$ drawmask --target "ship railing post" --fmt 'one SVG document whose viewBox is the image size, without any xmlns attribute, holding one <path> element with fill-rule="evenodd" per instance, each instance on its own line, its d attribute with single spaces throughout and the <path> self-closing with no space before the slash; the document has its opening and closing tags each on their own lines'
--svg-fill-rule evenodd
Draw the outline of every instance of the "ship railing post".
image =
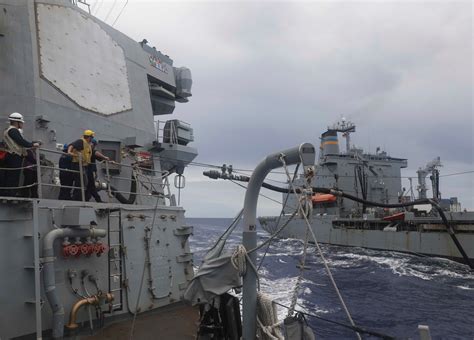
<svg viewBox="0 0 474 340">
<path fill-rule="evenodd" d="M 172 206 L 171 197 L 171 193 L 170 186 L 169 182 L 168 177 L 165 177 L 164 185 L 166 188 L 166 192 L 168 193 L 164 196 L 168 198 L 169 204 L 171 206 Z M 164 187 L 163 189 L 163 193 L 165 191 Z"/>
<path fill-rule="evenodd" d="M 34 275 L 35 297 L 35 305 L 36 327 L 36 339 L 42 339 L 42 318 L 41 311 L 42 307 L 40 279 L 41 279 L 41 272 L 39 252 L 39 236 L 38 205 L 38 201 L 33 199 L 33 206 L 32 204 L 33 214 L 33 235 L 34 257 Z"/>
<path fill-rule="evenodd" d="M 85 195 L 84 180 L 84 173 L 82 156 L 83 155 L 79 154 L 79 170 L 80 176 L 81 194 L 81 199 L 84 203 L 85 199 Z"/>
<path fill-rule="evenodd" d="M 111 189 L 111 181 L 109 167 L 109 162 L 107 161 L 105 161 L 106 173 L 107 180 L 108 186 L 107 184 L 108 194 L 108 201 L 110 204 L 111 196 L 112 198 Z"/>
<path fill-rule="evenodd" d="M 269 155 L 264 160 L 260 162 L 251 175 L 245 196 L 244 207 L 243 245 L 247 251 L 257 247 L 257 221 L 256 217 L 257 203 L 261 187 L 267 174 L 272 170 L 282 166 L 281 157 L 284 157 L 286 165 L 293 165 L 302 162 L 304 167 L 314 166 L 315 160 L 315 150 L 313 145 L 309 143 L 304 143 L 297 147 Z M 243 340 L 254 340 L 256 337 L 256 321 L 257 299 L 257 274 L 251 268 L 251 266 L 247 266 L 247 271 L 244 276 L 243 281 L 243 306 L 242 310 L 243 316 Z M 253 252 L 248 255 L 255 268 L 257 252 Z"/>
<path fill-rule="evenodd" d="M 37 191 L 39 199 L 40 198 L 42 198 L 42 191 L 41 176 L 41 172 L 40 153 L 40 149 L 38 148 L 35 149 L 36 165 L 37 183 L 36 182 L 37 187 Z"/>
</svg>

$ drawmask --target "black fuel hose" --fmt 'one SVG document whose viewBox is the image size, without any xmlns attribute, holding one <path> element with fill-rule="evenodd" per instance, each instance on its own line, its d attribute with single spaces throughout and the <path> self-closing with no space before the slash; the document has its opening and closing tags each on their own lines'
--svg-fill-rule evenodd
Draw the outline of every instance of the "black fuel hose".
<svg viewBox="0 0 474 340">
<path fill-rule="evenodd" d="M 450 224 L 443 210 L 436 201 L 428 198 L 419 199 L 412 202 L 400 203 L 386 203 L 372 202 L 359 197 L 348 194 L 340 190 L 327 188 L 316 187 L 312 187 L 313 193 L 330 194 L 336 196 L 343 197 L 353 201 L 361 203 L 367 206 L 385 208 L 404 208 L 422 204 L 431 204 L 438 212 L 444 224 L 449 235 L 458 249 L 467 265 L 472 269 L 474 269 L 474 264 L 472 264 L 464 249 L 459 241 L 453 228 Z M 261 186 L 267 189 L 285 194 L 289 194 L 293 193 L 300 194 L 304 191 L 296 187 L 294 191 L 288 188 L 283 188 L 264 182 Z M 232 178 L 244 182 L 249 182 L 251 177 L 245 176 L 238 176 L 238 178 Z"/>
<path fill-rule="evenodd" d="M 450 224 L 444 212 L 438 203 L 431 199 L 419 199 L 411 202 L 390 204 L 374 202 L 370 201 L 345 193 L 341 190 L 317 187 L 312 187 L 312 192 L 315 193 L 331 194 L 337 196 L 346 198 L 350 200 L 358 202 L 368 206 L 387 208 L 400 208 L 424 204 L 430 204 L 437 210 L 445 226 L 448 233 L 452 239 L 467 265 L 474 270 L 474 267 L 459 241 L 457 238 L 454 230 Z M 280 188 L 264 182 L 262 186 L 268 189 L 284 193 L 293 193 L 293 191 L 287 188 Z M 295 189 L 296 193 L 301 193 L 301 189 Z"/>
<path fill-rule="evenodd" d="M 137 189 L 137 182 L 136 178 L 132 173 L 131 185 L 130 190 L 130 194 L 128 199 L 119 192 L 116 188 L 111 185 L 110 184 L 111 193 L 120 203 L 125 204 L 132 204 L 135 202 Z"/>
<path fill-rule="evenodd" d="M 312 192 L 314 193 L 331 194 L 337 196 L 346 198 L 350 200 L 358 202 L 368 206 L 387 208 L 401 208 L 423 204 L 430 204 L 437 210 L 449 234 L 466 263 L 470 268 L 474 270 L 474 266 L 470 260 L 456 236 L 454 230 L 450 224 L 444 212 L 437 202 L 431 199 L 419 199 L 411 202 L 390 204 L 374 202 L 345 193 L 342 190 L 318 187 L 312 187 Z M 250 177 L 246 176 L 231 176 L 227 178 L 217 171 L 205 171 L 204 175 L 214 179 L 222 178 L 223 179 L 231 179 L 246 182 L 250 182 Z M 302 189 L 296 188 L 294 191 L 288 188 L 283 188 L 264 182 L 261 186 L 270 190 L 282 193 L 294 193 L 298 194 L 302 193 Z"/>
</svg>

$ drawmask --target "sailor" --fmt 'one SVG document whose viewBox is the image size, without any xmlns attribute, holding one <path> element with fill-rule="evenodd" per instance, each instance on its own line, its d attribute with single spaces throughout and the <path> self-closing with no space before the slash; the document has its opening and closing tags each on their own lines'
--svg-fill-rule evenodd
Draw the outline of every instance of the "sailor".
<svg viewBox="0 0 474 340">
<path fill-rule="evenodd" d="M 70 173 L 72 173 L 72 186 L 76 187 L 73 191 L 72 198 L 74 200 L 81 200 L 81 180 L 80 171 L 82 170 L 83 178 L 84 189 L 88 188 L 87 187 L 87 181 L 86 170 L 91 161 L 92 152 L 91 141 L 94 136 L 94 132 L 88 129 L 83 132 L 83 137 L 69 144 L 68 148 L 67 153 L 72 156 L 71 166 L 71 170 L 75 171 Z M 82 162 L 82 169 L 80 167 L 80 157 Z"/>
<path fill-rule="evenodd" d="M 97 177 L 97 172 L 96 159 L 107 161 L 110 161 L 110 158 L 102 154 L 100 151 L 96 150 L 96 147 L 98 143 L 96 139 L 92 137 L 91 144 L 92 152 L 91 157 L 91 161 L 86 170 L 88 183 L 85 198 L 86 201 L 89 201 L 92 196 L 96 202 L 102 202 L 101 198 L 97 191 L 96 185 L 95 185 Z"/>
<path fill-rule="evenodd" d="M 24 121 L 23 117 L 20 113 L 14 112 L 9 117 L 10 126 L 4 131 L 4 142 L 6 147 L 7 153 L 5 160 L 6 167 L 12 170 L 7 169 L 5 176 L 5 187 L 15 188 L 17 189 L 10 189 L 7 195 L 12 196 L 20 196 L 24 195 L 24 190 L 18 190 L 23 169 L 25 158 L 28 154 L 26 149 L 31 148 L 36 148 L 40 146 L 41 142 L 30 142 L 24 139 L 22 132 Z"/>
<path fill-rule="evenodd" d="M 60 158 L 58 165 L 60 170 L 59 173 L 59 178 L 61 186 L 58 199 L 61 200 L 72 200 L 71 194 L 73 182 L 73 173 L 66 170 L 71 170 L 72 159 L 72 155 L 68 154 L 68 144 L 64 144 L 62 149 L 63 153 Z"/>
</svg>

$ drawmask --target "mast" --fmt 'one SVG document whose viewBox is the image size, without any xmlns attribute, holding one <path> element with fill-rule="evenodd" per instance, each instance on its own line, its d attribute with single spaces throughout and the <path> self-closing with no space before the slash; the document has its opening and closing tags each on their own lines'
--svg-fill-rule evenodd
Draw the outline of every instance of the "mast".
<svg viewBox="0 0 474 340">
<path fill-rule="evenodd" d="M 342 117 L 340 121 L 336 122 L 333 126 L 328 126 L 328 131 L 330 131 L 341 132 L 343 137 L 346 139 L 346 153 L 349 153 L 351 147 L 350 144 L 350 134 L 354 132 L 356 127 L 354 123 L 350 121 L 347 121 L 345 117 Z"/>
</svg>

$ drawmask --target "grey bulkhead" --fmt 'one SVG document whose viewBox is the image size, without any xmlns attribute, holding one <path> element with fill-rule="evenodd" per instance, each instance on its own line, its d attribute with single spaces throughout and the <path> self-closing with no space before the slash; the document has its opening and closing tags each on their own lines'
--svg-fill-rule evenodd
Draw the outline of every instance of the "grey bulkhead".
<svg viewBox="0 0 474 340">
<path fill-rule="evenodd" d="M 143 43 L 139 43 L 75 7 L 67 1 L 0 0 L 0 118 L 7 127 L 7 116 L 12 112 L 21 112 L 25 117 L 24 135 L 31 140 L 42 140 L 43 148 L 55 150 L 58 144 L 69 143 L 79 138 L 85 129 L 92 129 L 103 146 L 118 149 L 128 147 L 153 153 L 155 170 L 161 170 L 159 150 L 152 146 L 157 143 L 153 115 L 173 113 L 175 101 L 186 102 L 190 94 L 190 73 L 186 68 L 174 69 L 171 59 Z M 109 204 L 56 201 L 57 189 L 43 187 L 43 200 L 0 200 L 0 244 L 2 251 L 0 266 L 3 274 L 0 283 L 0 338 L 9 338 L 33 333 L 38 330 L 52 329 L 51 310 L 44 294 L 42 275 L 35 274 L 35 266 L 39 269 L 43 236 L 54 228 L 53 221 L 61 228 L 61 218 L 69 206 L 93 207 L 97 227 L 109 231 L 103 243 L 118 244 L 117 230 L 122 230 L 122 244 L 106 255 L 63 259 L 61 255 L 61 240 L 55 243 L 55 270 L 56 289 L 64 308 L 66 324 L 72 306 L 79 298 L 72 293 L 68 279 L 68 273 L 71 269 L 78 275 L 74 280 L 75 288 L 81 289 L 78 278 L 83 269 L 98 277 L 101 290 L 106 291 L 122 287 L 115 292 L 114 315 L 135 311 L 139 282 L 145 257 L 144 238 L 149 227 L 154 230 L 150 240 L 151 275 L 153 287 L 144 286 L 138 310 L 142 312 L 180 300 L 183 291 L 192 274 L 192 257 L 187 240 L 193 228 L 185 226 L 184 209 L 174 206 L 165 206 L 165 199 L 161 200 L 155 212 L 156 196 L 138 197 L 134 205 L 123 205 L 114 200 Z M 130 182 L 112 178 L 111 183 L 120 191 L 130 191 Z M 124 256 L 119 270 L 113 263 L 121 246 Z M 131 169 L 121 166 L 119 177 L 131 178 Z M 196 156 L 196 150 L 188 146 L 186 164 Z M 47 159 L 56 164 L 60 155 L 44 153 Z M 80 321 L 87 319 L 87 312 L 81 311 L 78 317 Z M 39 242 L 34 242 L 34 227 L 39 231 Z M 130 164 L 133 160 L 128 157 L 121 159 L 122 164 Z M 151 92 L 149 83 L 162 86 Z M 121 75 L 108 76 L 117 67 Z M 54 181 L 51 175 L 43 177 L 43 181 Z M 81 34 L 81 25 L 85 25 L 86 35 Z M 35 287 L 41 291 L 41 296 L 35 296 Z M 95 291 L 91 283 L 86 283 L 90 291 Z M 155 225 L 150 226 L 155 213 Z M 118 270 L 124 276 L 118 279 Z"/>
</svg>

